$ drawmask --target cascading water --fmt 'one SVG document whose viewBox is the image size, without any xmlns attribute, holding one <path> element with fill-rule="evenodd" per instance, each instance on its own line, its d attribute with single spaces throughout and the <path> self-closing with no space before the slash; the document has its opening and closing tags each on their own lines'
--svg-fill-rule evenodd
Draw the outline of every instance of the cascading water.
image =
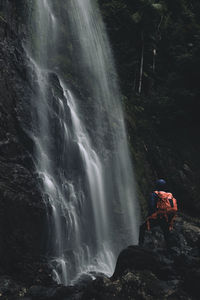
<svg viewBox="0 0 200 300">
<path fill-rule="evenodd" d="M 35 7 L 34 33 L 35 37 L 34 46 L 29 47 L 29 56 L 36 75 L 37 89 L 36 95 L 33 101 L 33 132 L 36 148 L 35 160 L 37 171 L 42 179 L 44 195 L 47 205 L 49 225 L 49 252 L 50 262 L 54 270 L 54 277 L 60 283 L 67 284 L 71 283 L 84 273 L 102 272 L 109 275 L 113 272 L 117 256 L 120 250 L 129 244 L 136 244 L 138 237 L 138 216 L 139 212 L 135 195 L 134 181 L 120 100 L 120 94 L 117 83 L 112 55 L 104 26 L 95 0 L 69 0 L 67 6 L 69 25 L 72 38 L 71 42 L 74 49 L 74 63 L 79 73 L 79 79 L 84 85 L 88 95 L 84 103 L 80 97 L 75 97 L 62 78 L 63 72 L 56 65 L 57 48 L 59 44 L 59 30 L 63 20 L 54 13 L 53 7 L 65 5 L 63 0 L 59 4 L 49 0 L 36 0 Z"/>
</svg>

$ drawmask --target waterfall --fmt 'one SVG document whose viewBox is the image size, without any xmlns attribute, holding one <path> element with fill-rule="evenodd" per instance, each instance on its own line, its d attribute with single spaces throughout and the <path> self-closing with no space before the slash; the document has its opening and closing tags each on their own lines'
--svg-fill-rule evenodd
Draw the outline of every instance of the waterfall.
<svg viewBox="0 0 200 300">
<path fill-rule="evenodd" d="M 89 274 L 93 277 L 97 272 L 111 275 L 114 269 L 117 256 L 122 249 L 128 245 L 137 243 L 138 237 L 139 210 L 135 193 L 134 177 L 131 164 L 121 104 L 121 97 L 111 50 L 97 2 L 92 0 L 69 0 L 66 5 L 63 0 L 59 3 L 48 0 L 36 0 L 34 6 L 33 39 L 29 43 L 27 52 L 30 59 L 33 80 L 35 84 L 35 96 L 32 100 L 33 136 L 35 143 L 35 161 L 37 173 L 41 179 L 44 199 L 47 207 L 48 223 L 48 250 L 49 262 L 52 267 L 55 280 L 59 283 L 70 284 L 77 280 L 82 274 Z M 56 59 L 60 42 L 60 31 L 63 25 L 63 13 L 68 21 L 72 47 L 74 48 L 73 61 L 79 81 L 84 88 L 81 93 L 71 89 L 64 79 L 62 66 L 56 66 Z M 62 14 L 55 13 L 58 7 L 64 8 Z"/>
</svg>

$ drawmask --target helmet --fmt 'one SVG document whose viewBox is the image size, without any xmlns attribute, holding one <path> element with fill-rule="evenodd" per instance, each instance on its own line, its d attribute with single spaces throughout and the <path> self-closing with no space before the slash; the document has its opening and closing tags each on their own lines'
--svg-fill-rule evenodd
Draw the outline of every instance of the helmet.
<svg viewBox="0 0 200 300">
<path fill-rule="evenodd" d="M 166 181 L 163 179 L 159 179 L 158 181 L 157 179 L 156 186 L 159 187 L 164 187 L 166 185 Z"/>
</svg>

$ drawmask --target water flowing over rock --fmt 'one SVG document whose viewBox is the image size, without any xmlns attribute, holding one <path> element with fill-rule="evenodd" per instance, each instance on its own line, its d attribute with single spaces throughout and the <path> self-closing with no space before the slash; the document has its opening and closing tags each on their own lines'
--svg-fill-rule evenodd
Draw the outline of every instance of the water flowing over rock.
<svg viewBox="0 0 200 300">
<path fill-rule="evenodd" d="M 112 274 L 117 256 L 122 248 L 128 245 L 137 243 L 138 235 L 139 209 L 135 195 L 134 178 L 130 159 L 118 85 L 111 50 L 96 2 L 88 0 L 62 2 L 56 5 L 54 1 L 37 0 L 33 7 L 32 27 L 33 35 L 26 47 L 30 63 L 32 85 L 36 87 L 32 102 L 32 131 L 31 135 L 35 145 L 35 161 L 37 172 L 42 180 L 43 186 L 42 190 L 46 205 L 48 218 L 49 244 L 48 249 L 50 261 L 54 271 L 54 277 L 57 282 L 67 284 L 78 278 L 81 274 L 88 273 L 92 276 L 98 273 Z M 65 81 L 62 66 L 58 66 L 56 61 L 61 45 L 61 36 L 63 17 L 59 12 L 62 7 L 68 22 L 72 46 L 74 50 L 72 68 L 76 69 L 78 80 L 83 85 L 80 89 L 68 87 L 69 80 Z"/>
</svg>

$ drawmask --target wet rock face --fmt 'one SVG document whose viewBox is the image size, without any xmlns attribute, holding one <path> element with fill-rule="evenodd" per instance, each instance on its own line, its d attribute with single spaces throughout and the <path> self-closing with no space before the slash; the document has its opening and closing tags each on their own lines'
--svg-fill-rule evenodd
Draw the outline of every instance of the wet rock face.
<svg viewBox="0 0 200 300">
<path fill-rule="evenodd" d="M 24 37 L 27 32 L 27 26 L 26 26 L 29 15 L 31 12 L 31 6 L 32 0 L 28 1 L 28 2 L 24 0 L 1 0 L 0 7 L 0 18 L 1 20 L 5 20 L 8 25 L 9 23 L 8 27 L 12 28 L 13 31 L 21 37 Z"/>
<path fill-rule="evenodd" d="M 19 278 L 23 277 L 23 271 L 27 274 L 28 271 L 25 266 L 28 262 L 32 262 L 33 268 L 35 263 L 40 260 L 40 256 L 42 252 L 42 247 L 43 231 L 45 219 L 45 208 L 40 193 L 37 179 L 34 172 L 34 166 L 32 157 L 33 149 L 33 143 L 28 133 L 31 121 L 30 101 L 33 91 L 32 87 L 29 81 L 28 70 L 28 61 L 18 34 L 19 28 L 15 28 L 14 22 L 15 1 L 3 1 L 1 7 L 0 30 L 0 265 L 3 274 L 11 274 Z M 29 280 L 29 275 L 24 279 Z M 21 6 L 23 1 L 19 1 Z M 33 273 L 36 272 L 36 268 Z"/>
</svg>

